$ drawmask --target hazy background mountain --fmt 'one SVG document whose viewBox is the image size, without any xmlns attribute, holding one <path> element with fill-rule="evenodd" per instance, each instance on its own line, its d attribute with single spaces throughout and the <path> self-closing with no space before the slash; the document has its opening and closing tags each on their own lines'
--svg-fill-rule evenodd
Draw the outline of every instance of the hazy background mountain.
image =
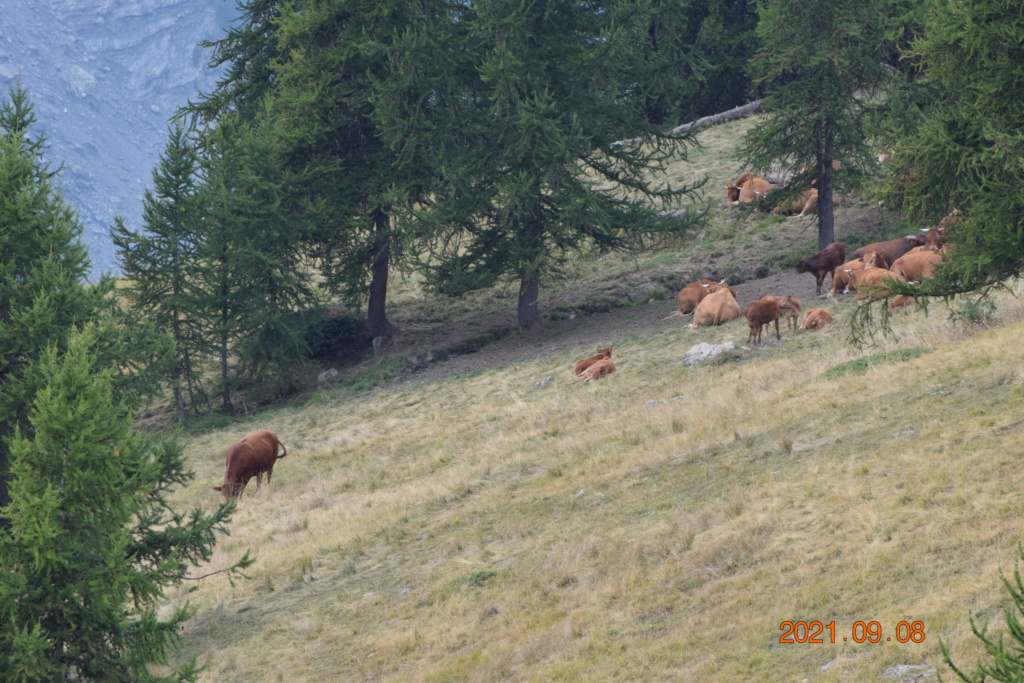
<svg viewBox="0 0 1024 683">
<path fill-rule="evenodd" d="M 123 215 L 131 227 L 139 228 L 143 190 L 151 181 L 151 172 L 165 144 L 168 118 L 199 91 L 212 89 L 217 75 L 206 68 L 211 51 L 197 47 L 200 40 L 217 38 L 238 12 L 233 0 L 3 0 L 0 25 L 0 86 L 5 94 L 19 77 L 36 107 L 38 129 L 47 135 L 51 148 L 47 160 L 65 165 L 60 181 L 66 197 L 80 212 L 85 228 L 83 237 L 91 252 L 94 272 L 113 270 L 116 258 L 107 233 L 115 215 Z"/>
</svg>

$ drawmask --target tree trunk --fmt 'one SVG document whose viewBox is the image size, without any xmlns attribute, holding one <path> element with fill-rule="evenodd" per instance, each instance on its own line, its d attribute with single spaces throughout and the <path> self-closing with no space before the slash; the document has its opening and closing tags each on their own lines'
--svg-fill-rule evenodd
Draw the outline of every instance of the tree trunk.
<svg viewBox="0 0 1024 683">
<path fill-rule="evenodd" d="M 831 169 L 831 160 L 829 160 L 829 166 L 823 175 L 823 180 L 819 183 L 818 212 L 818 231 L 819 251 L 823 249 L 829 244 L 835 241 L 834 225 L 833 188 L 833 177 Z"/>
<path fill-rule="evenodd" d="M 231 403 L 231 395 L 228 376 L 228 336 L 225 328 L 222 329 L 220 344 L 220 358 L 222 389 L 222 401 L 225 412 L 229 414 L 233 412 L 233 407 Z"/>
<path fill-rule="evenodd" d="M 762 107 L 762 100 L 756 100 L 749 103 L 721 113 L 701 118 L 693 122 L 681 125 L 673 129 L 671 133 L 678 133 L 687 132 L 694 128 L 702 128 L 748 117 L 760 111 Z"/>
<path fill-rule="evenodd" d="M 178 372 L 175 372 L 175 376 L 172 377 L 174 401 L 176 405 L 178 418 L 180 423 L 184 423 L 186 420 L 186 413 L 185 406 L 180 386 L 177 376 Z"/>
<path fill-rule="evenodd" d="M 517 317 L 519 326 L 526 332 L 536 332 L 540 327 L 540 316 L 538 306 L 539 284 L 539 273 L 533 272 L 522 277 L 518 303 Z"/>
<path fill-rule="evenodd" d="M 375 253 L 375 258 L 372 268 L 372 275 L 367 314 L 367 322 L 370 338 L 391 338 L 397 329 L 388 321 L 386 313 L 386 300 L 391 250 L 390 241 L 388 236 L 390 217 L 385 208 L 381 208 L 377 211 L 374 219 L 376 238 L 372 248 Z"/>
</svg>

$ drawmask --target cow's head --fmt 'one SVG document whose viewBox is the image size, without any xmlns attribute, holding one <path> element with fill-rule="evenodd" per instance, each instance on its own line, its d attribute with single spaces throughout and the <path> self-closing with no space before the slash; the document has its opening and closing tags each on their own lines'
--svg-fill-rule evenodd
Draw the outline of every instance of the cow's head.
<svg viewBox="0 0 1024 683">
<path fill-rule="evenodd" d="M 213 490 L 221 492 L 225 499 L 228 500 L 239 497 L 244 487 L 244 485 L 237 483 L 228 483 L 221 486 L 213 487 Z"/>
</svg>

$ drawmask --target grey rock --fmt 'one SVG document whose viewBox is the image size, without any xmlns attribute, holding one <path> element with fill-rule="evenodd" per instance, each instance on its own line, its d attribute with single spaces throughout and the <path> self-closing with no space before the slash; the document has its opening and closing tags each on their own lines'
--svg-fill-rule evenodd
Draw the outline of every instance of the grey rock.
<svg viewBox="0 0 1024 683">
<path fill-rule="evenodd" d="M 535 388 L 540 389 L 545 388 L 555 381 L 553 377 L 548 377 L 535 383 Z"/>
<path fill-rule="evenodd" d="M 657 289 L 657 286 L 652 283 L 645 283 L 631 289 L 626 296 L 632 301 L 635 301 L 648 295 Z"/>
<path fill-rule="evenodd" d="M 725 351 L 734 350 L 735 344 L 730 341 L 717 345 L 713 345 L 708 343 L 702 342 L 695 345 L 683 355 L 683 366 L 693 366 L 708 358 L 715 356 Z"/>
<path fill-rule="evenodd" d="M 337 369 L 333 368 L 329 368 L 329 369 L 320 374 L 317 379 L 318 383 L 327 383 L 333 380 L 338 377 L 339 373 Z"/>
<path fill-rule="evenodd" d="M 899 665 L 888 668 L 883 674 L 883 678 L 898 678 L 900 683 L 914 683 L 935 676 L 935 670 L 925 665 Z"/>
</svg>

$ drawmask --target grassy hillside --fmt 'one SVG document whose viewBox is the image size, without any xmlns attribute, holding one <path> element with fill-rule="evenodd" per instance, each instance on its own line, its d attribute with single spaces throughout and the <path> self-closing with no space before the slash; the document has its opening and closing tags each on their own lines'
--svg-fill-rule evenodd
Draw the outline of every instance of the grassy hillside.
<svg viewBox="0 0 1024 683">
<path fill-rule="evenodd" d="M 213 576 L 168 595 L 168 609 L 187 601 L 198 610 L 185 629 L 182 656 L 198 655 L 208 681 L 626 681 L 879 680 L 892 665 L 922 665 L 941 670 L 940 637 L 967 666 L 980 654 L 967 622 L 969 611 L 998 625 L 1006 599 L 997 568 L 1010 570 L 1021 530 L 1024 381 L 1016 338 L 1024 332 L 1024 304 L 1006 294 L 990 327 L 952 321 L 942 307 L 896 315 L 897 337 L 862 350 L 846 344 L 851 301 L 824 302 L 838 322 L 821 333 L 799 333 L 694 369 L 681 366 L 681 357 L 695 342 L 745 341 L 745 321 L 691 331 L 680 319 L 662 327 L 618 325 L 606 338 L 620 369 L 599 383 L 583 384 L 570 377 L 573 363 L 592 351 L 570 337 L 534 343 L 528 358 L 447 376 L 414 374 L 361 394 L 342 387 L 189 440 L 187 449 L 198 479 L 176 497 L 180 506 L 214 507 L 227 446 L 252 428 L 272 428 L 289 448 L 269 488 L 248 490 L 214 560 L 197 574 L 220 570 L 249 548 L 258 559 L 245 581 Z M 835 621 L 837 644 L 780 644 L 782 621 Z M 881 644 L 852 643 L 853 624 L 877 620 L 884 630 Z M 899 622 L 924 622 L 924 643 L 897 643 L 894 630 Z"/>
</svg>

